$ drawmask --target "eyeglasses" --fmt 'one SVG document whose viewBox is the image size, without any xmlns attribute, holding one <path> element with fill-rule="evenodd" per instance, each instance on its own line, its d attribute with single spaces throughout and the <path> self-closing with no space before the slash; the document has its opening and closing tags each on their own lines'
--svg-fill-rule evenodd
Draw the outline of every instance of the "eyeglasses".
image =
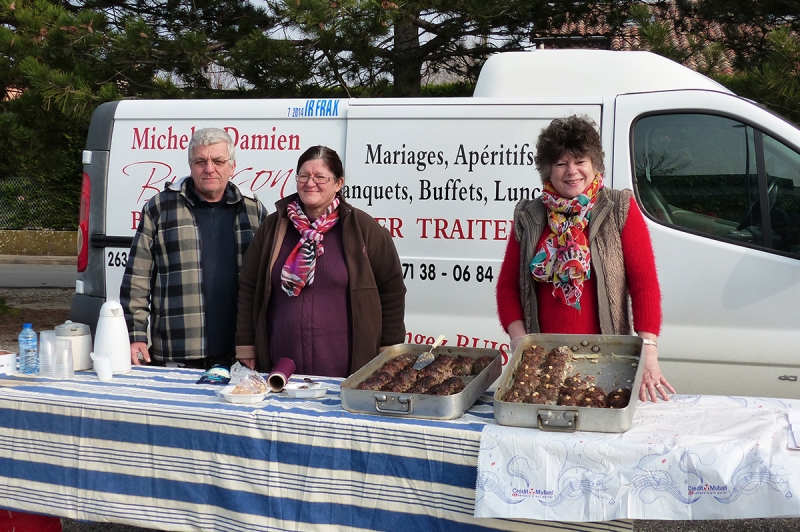
<svg viewBox="0 0 800 532">
<path fill-rule="evenodd" d="M 305 174 L 296 174 L 296 181 L 299 183 L 307 183 L 310 179 L 316 184 L 325 184 L 336 178 L 332 176 L 327 176 L 315 175 L 313 176 Z"/>
<path fill-rule="evenodd" d="M 191 165 L 198 169 L 205 169 L 210 161 L 214 167 L 218 169 L 223 167 L 227 163 L 232 159 L 224 159 L 216 158 L 214 159 L 196 159 L 191 161 Z"/>
</svg>

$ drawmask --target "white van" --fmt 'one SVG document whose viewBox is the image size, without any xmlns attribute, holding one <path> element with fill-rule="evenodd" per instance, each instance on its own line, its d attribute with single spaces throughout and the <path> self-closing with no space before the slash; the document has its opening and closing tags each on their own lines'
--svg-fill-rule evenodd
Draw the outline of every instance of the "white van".
<svg viewBox="0 0 800 532">
<path fill-rule="evenodd" d="M 576 113 L 587 115 L 599 123 L 606 156 L 607 186 L 633 189 L 652 233 L 663 296 L 664 324 L 658 347 L 663 371 L 679 392 L 800 398 L 800 336 L 800 132 L 794 125 L 693 71 L 652 53 L 581 50 L 539 50 L 499 54 L 487 60 L 472 98 L 122 101 L 100 105 L 93 117 L 83 157 L 85 168 L 80 230 L 82 241 L 72 319 L 95 326 L 100 305 L 107 299 L 116 299 L 128 252 L 143 204 L 169 181 L 188 174 L 186 147 L 194 129 L 211 126 L 227 129 L 237 145 L 237 171 L 233 180 L 245 194 L 257 195 L 272 212 L 274 201 L 294 191 L 294 170 L 298 156 L 311 145 L 324 144 L 338 151 L 345 163 L 345 195 L 352 204 L 369 212 L 394 236 L 407 286 L 406 342 L 430 343 L 441 333 L 454 345 L 497 348 L 508 354 L 508 339 L 496 318 L 494 291 L 516 201 L 538 195 L 542 186 L 533 162 L 537 134 L 551 119 Z"/>
</svg>

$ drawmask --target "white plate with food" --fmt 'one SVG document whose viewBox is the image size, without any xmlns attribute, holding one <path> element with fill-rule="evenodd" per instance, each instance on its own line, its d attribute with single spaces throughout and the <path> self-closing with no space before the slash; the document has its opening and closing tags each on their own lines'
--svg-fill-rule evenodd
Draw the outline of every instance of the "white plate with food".
<svg viewBox="0 0 800 532">
<path fill-rule="evenodd" d="M 244 389 L 235 385 L 229 385 L 219 391 L 219 395 L 229 402 L 234 403 L 257 403 L 263 401 L 268 392 L 258 393 L 251 393 Z"/>
<path fill-rule="evenodd" d="M 301 398 L 305 399 L 320 398 L 326 395 L 328 386 L 318 382 L 296 382 L 294 383 L 287 383 L 284 389 L 285 389 L 290 398 Z"/>
</svg>

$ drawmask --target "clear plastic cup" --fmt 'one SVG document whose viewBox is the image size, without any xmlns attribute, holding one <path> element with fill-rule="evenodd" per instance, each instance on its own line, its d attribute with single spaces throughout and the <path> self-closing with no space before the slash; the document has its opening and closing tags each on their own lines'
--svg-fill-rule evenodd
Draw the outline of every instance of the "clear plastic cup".
<svg viewBox="0 0 800 532">
<path fill-rule="evenodd" d="M 70 379 L 74 378 L 74 365 L 72 351 L 72 342 L 68 339 L 60 339 L 56 336 L 54 358 L 53 377 L 60 379 Z"/>
<path fill-rule="evenodd" d="M 93 361 L 94 369 L 100 381 L 110 381 L 113 377 L 113 372 L 112 370 L 113 364 L 112 352 L 100 353 L 91 352 L 90 356 Z"/>
<path fill-rule="evenodd" d="M 39 351 L 39 374 L 43 376 L 52 376 L 54 363 L 55 335 L 55 330 L 45 330 L 40 332 Z"/>
</svg>

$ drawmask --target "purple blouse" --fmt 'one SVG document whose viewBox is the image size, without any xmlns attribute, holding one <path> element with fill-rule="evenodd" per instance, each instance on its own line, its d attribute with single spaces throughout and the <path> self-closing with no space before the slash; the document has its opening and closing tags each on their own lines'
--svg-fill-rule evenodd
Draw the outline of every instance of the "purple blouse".
<svg viewBox="0 0 800 532">
<path fill-rule="evenodd" d="M 271 292 L 266 319 L 269 342 L 269 350 L 273 366 L 281 358 L 290 358 L 295 362 L 297 374 L 337 377 L 349 377 L 352 340 L 349 292 L 349 280 L 342 237 L 342 227 L 339 222 L 323 236 L 324 255 L 317 258 L 315 275 L 313 283 L 304 287 L 296 297 L 289 297 L 282 289 L 280 279 L 281 270 L 289 255 L 300 239 L 300 233 L 289 223 L 279 254 L 271 273 Z"/>
</svg>

